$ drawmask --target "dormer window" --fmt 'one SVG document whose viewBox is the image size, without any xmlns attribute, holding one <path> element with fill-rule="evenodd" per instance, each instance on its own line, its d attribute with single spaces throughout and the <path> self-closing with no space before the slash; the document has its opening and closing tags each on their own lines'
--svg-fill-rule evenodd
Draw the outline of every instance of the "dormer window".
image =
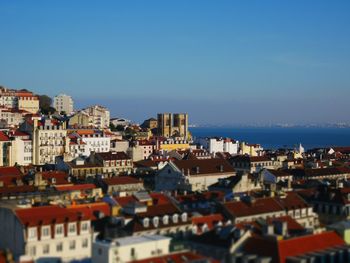
<svg viewBox="0 0 350 263">
<path fill-rule="evenodd" d="M 149 218 L 144 218 L 143 221 L 143 225 L 145 228 L 149 227 Z"/>
<path fill-rule="evenodd" d="M 162 221 L 164 225 L 167 225 L 169 222 L 169 216 L 165 215 L 165 217 L 164 215 Z"/>
<path fill-rule="evenodd" d="M 182 222 L 186 222 L 188 218 L 187 213 L 183 213 L 181 216 L 181 218 Z"/>
<path fill-rule="evenodd" d="M 50 226 L 43 226 L 42 229 L 41 234 L 42 238 L 48 238 L 50 235 Z"/>
<path fill-rule="evenodd" d="M 31 227 L 33 228 L 29 228 L 28 231 L 28 238 L 31 239 L 36 239 L 37 237 L 37 228 L 35 227 Z"/>
<path fill-rule="evenodd" d="M 153 218 L 152 222 L 155 227 L 158 227 L 159 223 L 159 216 L 158 218 L 157 216 Z"/>
<path fill-rule="evenodd" d="M 81 225 L 81 231 L 84 232 L 88 232 L 89 228 L 89 222 L 82 222 Z"/>
<path fill-rule="evenodd" d="M 69 235 L 70 234 L 75 234 L 76 232 L 76 223 L 69 223 L 68 228 Z"/>
<path fill-rule="evenodd" d="M 174 214 L 172 217 L 173 224 L 174 223 L 178 223 L 178 218 L 179 218 L 178 214 Z"/>
</svg>

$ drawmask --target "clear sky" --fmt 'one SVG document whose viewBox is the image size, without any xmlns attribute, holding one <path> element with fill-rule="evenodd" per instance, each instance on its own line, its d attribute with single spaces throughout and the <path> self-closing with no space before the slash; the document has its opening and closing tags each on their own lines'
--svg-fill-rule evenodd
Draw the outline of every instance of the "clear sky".
<svg viewBox="0 0 350 263">
<path fill-rule="evenodd" d="M 0 84 L 12 88 L 26 88 L 38 93 L 52 96 L 62 92 L 72 95 L 78 107 L 86 106 L 91 103 L 98 103 L 109 107 L 113 115 L 140 121 L 161 112 L 189 112 L 191 123 L 288 123 L 350 122 L 350 1 L 346 0 L 289 0 L 258 0 L 224 1 L 189 0 L 91 1 L 86 0 L 32 1 L 0 0 Z"/>
</svg>

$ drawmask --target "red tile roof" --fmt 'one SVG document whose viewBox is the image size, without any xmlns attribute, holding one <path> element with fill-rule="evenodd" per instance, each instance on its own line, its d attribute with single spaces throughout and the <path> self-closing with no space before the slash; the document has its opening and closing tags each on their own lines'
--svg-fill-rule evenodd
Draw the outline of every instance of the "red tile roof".
<svg viewBox="0 0 350 263">
<path fill-rule="evenodd" d="M 72 191 L 89 190 L 94 189 L 97 187 L 93 184 L 81 184 L 77 185 L 59 185 L 55 186 L 55 189 L 58 191 Z"/>
<path fill-rule="evenodd" d="M 167 203 L 169 204 L 165 204 L 159 205 L 160 204 L 149 206 L 147 208 L 147 212 L 145 212 L 137 214 L 138 217 L 140 218 L 160 216 L 177 214 L 181 214 L 181 212 L 176 206 L 171 203 Z"/>
<path fill-rule="evenodd" d="M 105 216 L 110 216 L 111 214 L 111 210 L 108 204 L 103 202 L 97 202 L 93 203 L 85 204 L 80 204 L 69 206 L 66 207 L 71 211 L 74 211 L 80 213 L 82 213 L 88 215 L 91 219 L 93 221 L 98 219 L 99 214 Z"/>
<path fill-rule="evenodd" d="M 16 184 L 17 180 L 18 180 L 22 181 L 23 177 L 24 176 L 18 175 L 3 175 L 1 176 L 0 177 L 0 182 L 2 182 L 3 186 L 7 187 L 12 186 L 16 186 Z"/>
<path fill-rule="evenodd" d="M 0 141 L 5 142 L 10 141 L 10 139 L 4 132 L 0 132 Z"/>
<path fill-rule="evenodd" d="M 68 180 L 68 174 L 64 172 L 60 171 L 44 171 L 46 172 L 41 172 L 42 176 L 43 179 L 49 181 L 54 178 L 55 178 L 56 182 L 53 184 L 58 185 L 64 185 L 71 184 Z"/>
<path fill-rule="evenodd" d="M 18 194 L 23 193 L 35 192 L 37 189 L 35 186 L 25 185 L 21 186 L 0 187 L 0 195 L 4 196 L 9 195 L 14 195 Z"/>
<path fill-rule="evenodd" d="M 318 234 L 303 236 L 298 237 L 279 241 L 276 239 L 266 238 L 255 236 L 247 240 L 243 247 L 244 252 L 249 253 L 256 254 L 262 256 L 267 256 L 272 257 L 272 263 L 285 263 L 287 258 L 288 257 L 297 256 L 316 251 L 324 250 L 329 248 L 338 246 L 345 245 L 344 240 L 335 233 L 331 231 Z"/>
<path fill-rule="evenodd" d="M 210 214 L 212 215 L 200 216 L 196 216 L 192 217 L 192 224 L 194 225 L 201 226 L 205 224 L 207 225 L 208 229 L 208 230 L 212 230 L 219 222 L 223 222 L 224 218 L 223 215 L 219 214 Z M 197 233 L 200 234 L 201 232 L 200 226 Z"/>
<path fill-rule="evenodd" d="M 108 185 L 117 185 L 134 184 L 142 184 L 142 181 L 139 180 L 135 178 L 128 176 L 114 176 L 114 177 L 103 179 L 104 182 Z"/>
<path fill-rule="evenodd" d="M 15 213 L 20 221 L 23 225 L 28 226 L 48 225 L 66 222 L 73 222 L 81 220 L 96 220 L 97 218 L 98 212 L 103 212 L 104 216 L 110 215 L 110 209 L 107 203 L 100 202 L 86 204 L 80 205 L 76 205 L 68 207 L 63 207 L 55 205 L 51 206 L 45 206 L 35 207 L 20 209 L 16 209 Z"/>
<path fill-rule="evenodd" d="M 0 167 L 0 177 L 3 176 L 23 176 L 23 175 L 19 168 L 15 166 L 10 166 L 12 167 Z"/>
<path fill-rule="evenodd" d="M 194 262 L 201 262 L 206 259 L 210 260 L 205 262 L 216 263 L 220 262 L 219 261 L 205 257 L 205 256 L 197 254 L 193 252 L 179 252 L 181 253 L 169 254 L 163 256 L 150 258 L 141 260 L 132 261 L 129 263 L 167 263 L 171 262 L 173 263 Z"/>
<path fill-rule="evenodd" d="M 284 210 L 280 203 L 274 198 L 269 197 L 267 198 L 258 198 L 249 203 L 248 201 L 237 201 L 229 202 L 224 204 L 225 209 L 235 218 L 244 217 L 262 214 L 270 213 L 283 212 Z"/>
<path fill-rule="evenodd" d="M 80 215 L 79 213 L 75 212 L 63 207 L 57 206 L 43 206 L 39 207 L 34 207 L 14 210 L 17 216 L 23 225 L 33 226 L 44 225 L 50 225 L 54 223 L 52 222 L 58 223 L 62 223 L 66 221 L 72 222 L 77 221 L 81 216 L 85 219 L 89 219 L 87 215 Z"/>
<path fill-rule="evenodd" d="M 288 211 L 302 208 L 306 208 L 310 207 L 307 202 L 296 193 L 294 192 L 288 192 L 286 197 L 282 198 L 277 198 L 278 202 L 282 205 L 283 208 Z"/>
</svg>

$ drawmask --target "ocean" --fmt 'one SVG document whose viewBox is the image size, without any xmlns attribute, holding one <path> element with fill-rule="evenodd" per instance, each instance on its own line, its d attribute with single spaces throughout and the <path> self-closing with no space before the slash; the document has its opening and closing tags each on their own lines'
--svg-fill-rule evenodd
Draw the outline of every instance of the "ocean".
<svg viewBox="0 0 350 263">
<path fill-rule="evenodd" d="M 216 128 L 210 127 L 198 127 L 189 129 L 194 137 L 228 137 L 240 141 L 244 141 L 250 143 L 257 143 L 262 145 L 266 149 L 291 148 L 297 148 L 300 142 L 305 149 L 334 146 L 350 146 L 350 128 L 275 128 L 245 128 L 241 127 L 237 128 L 226 128 L 220 127 Z"/>
</svg>

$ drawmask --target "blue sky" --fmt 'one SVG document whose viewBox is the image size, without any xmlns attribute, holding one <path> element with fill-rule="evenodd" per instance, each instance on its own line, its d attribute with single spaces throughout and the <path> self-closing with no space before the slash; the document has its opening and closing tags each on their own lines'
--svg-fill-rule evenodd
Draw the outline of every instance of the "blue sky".
<svg viewBox="0 0 350 263">
<path fill-rule="evenodd" d="M 174 1 L 96 1 L 79 0 L 71 1 L 30 1 L 0 0 L 0 84 L 13 88 L 26 88 L 41 94 L 55 95 L 62 92 L 72 95 L 79 108 L 95 102 L 110 107 L 113 116 L 120 116 L 139 121 L 164 111 L 188 112 L 193 123 L 233 124 L 244 123 L 293 123 L 350 122 L 349 110 L 350 80 L 350 1 L 310 1 L 299 0 L 231 1 L 180 0 Z"/>
</svg>

